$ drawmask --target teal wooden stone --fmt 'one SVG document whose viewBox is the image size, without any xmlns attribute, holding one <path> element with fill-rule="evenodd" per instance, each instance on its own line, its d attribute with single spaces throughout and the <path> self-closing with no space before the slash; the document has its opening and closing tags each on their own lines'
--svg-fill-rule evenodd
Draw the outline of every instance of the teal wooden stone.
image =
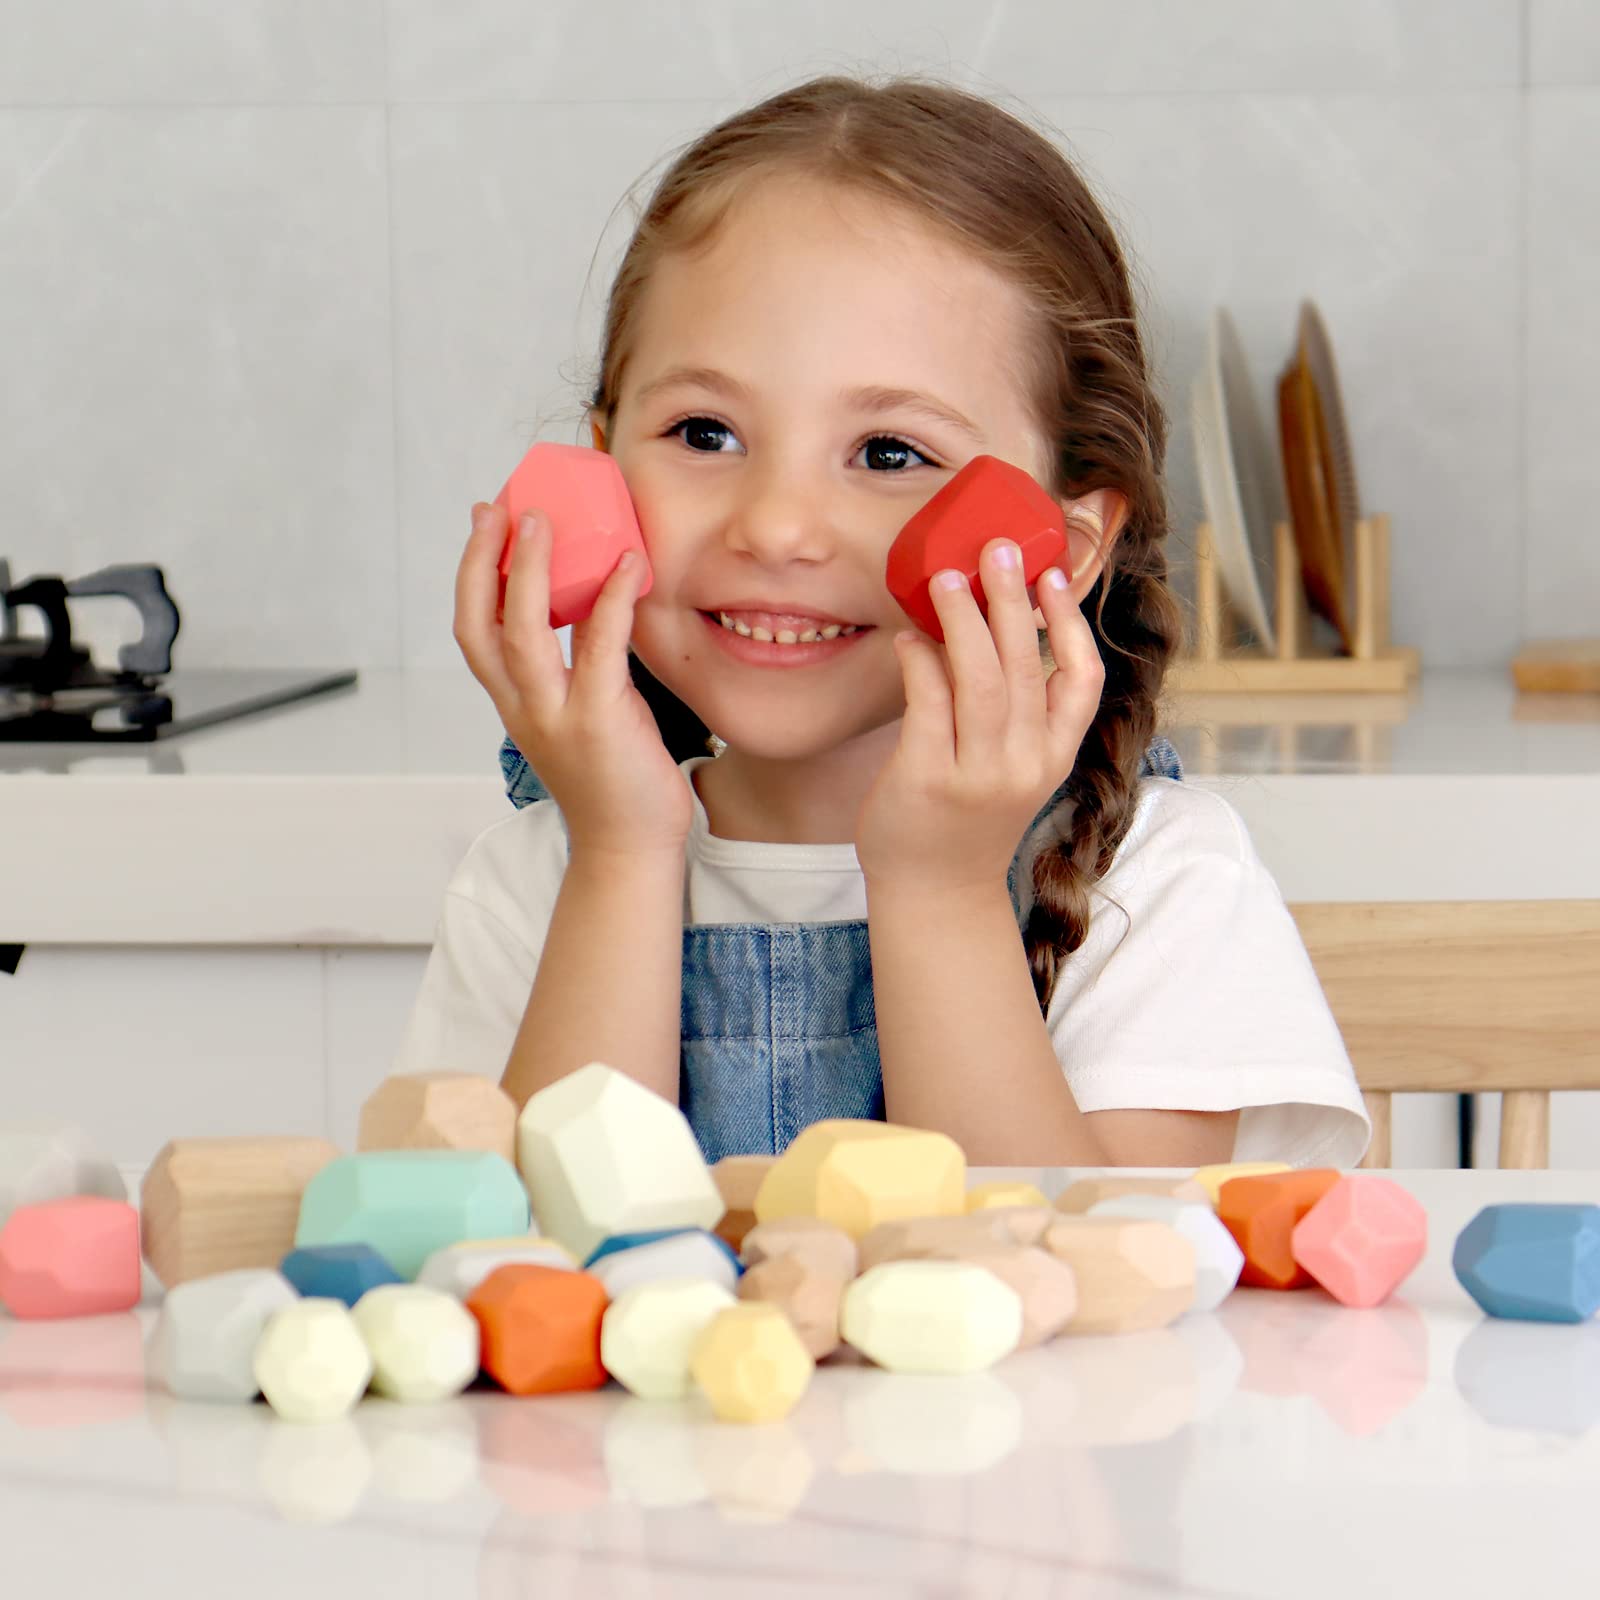
<svg viewBox="0 0 1600 1600">
<path fill-rule="evenodd" d="M 364 1242 L 380 1253 L 406 1281 L 413 1281 L 427 1257 L 438 1248 L 467 1240 L 522 1235 L 530 1228 L 528 1193 L 514 1165 L 493 1152 L 421 1149 L 365 1152 L 336 1158 L 314 1174 L 303 1194 L 294 1243 L 296 1247 Z"/>
<path fill-rule="evenodd" d="M 1453 1248 L 1452 1265 L 1460 1283 L 1487 1314 L 1496 1317 L 1567 1323 L 1585 1322 L 1600 1309 L 1600 1204 L 1503 1203 L 1485 1206 L 1460 1233 Z"/>
</svg>

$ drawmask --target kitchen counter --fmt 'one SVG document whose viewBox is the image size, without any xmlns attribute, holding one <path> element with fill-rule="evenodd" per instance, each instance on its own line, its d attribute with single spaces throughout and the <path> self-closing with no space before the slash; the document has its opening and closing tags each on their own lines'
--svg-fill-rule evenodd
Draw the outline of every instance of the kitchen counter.
<svg viewBox="0 0 1600 1600">
<path fill-rule="evenodd" d="M 73 1322 L 0 1322 L 0 1540 L 8 1592 L 32 1595 L 384 1595 L 387 1600 L 492 1600 L 527 1595 L 736 1597 L 1065 1596 L 1139 1600 L 1164 1593 L 1219 1597 L 1560 1594 L 1581 1592 L 1600 1477 L 1600 1323 L 1567 1326 L 1486 1319 L 1451 1274 L 1453 1240 L 1482 1205 L 1500 1201 L 1600 1201 L 1600 1173 L 1413 1171 L 1392 1174 L 1426 1206 L 1431 1231 L 1427 1258 L 1384 1306 L 1350 1311 L 1320 1291 L 1236 1290 L 1219 1309 L 1149 1333 L 1058 1338 L 967 1378 L 886 1374 L 854 1357 L 825 1364 L 788 1420 L 759 1427 L 717 1423 L 703 1400 L 642 1402 L 613 1384 L 589 1393 L 514 1399 L 484 1382 L 448 1403 L 409 1406 L 367 1397 L 346 1420 L 312 1426 L 281 1421 L 266 1407 L 184 1403 L 146 1385 L 142 1346 L 158 1307 Z M 1076 1173 L 1017 1171 L 1053 1196 Z"/>
<path fill-rule="evenodd" d="M 457 672 L 364 672 L 354 688 L 169 740 L 140 746 L 19 744 L 0 746 L 0 943 L 428 946 L 448 878 L 478 832 L 509 813 L 496 757 L 502 730 L 491 702 L 463 665 Z M 1600 899 L 1600 854 L 1592 831 L 1600 809 L 1600 696 L 1519 696 L 1502 670 L 1425 673 L 1409 696 L 1193 697 L 1172 706 L 1167 725 L 1194 784 L 1223 793 L 1243 816 L 1288 901 Z"/>
</svg>

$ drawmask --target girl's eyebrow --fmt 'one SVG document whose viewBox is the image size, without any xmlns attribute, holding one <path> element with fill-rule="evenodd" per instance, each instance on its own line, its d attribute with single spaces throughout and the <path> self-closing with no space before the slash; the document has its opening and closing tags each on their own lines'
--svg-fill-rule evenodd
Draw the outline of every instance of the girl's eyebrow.
<svg viewBox="0 0 1600 1600">
<path fill-rule="evenodd" d="M 842 391 L 836 397 L 839 402 L 861 411 L 902 410 L 945 424 L 969 436 L 980 444 L 985 442 L 983 433 L 972 421 L 951 406 L 924 392 L 890 386 L 870 385 Z M 676 366 L 665 371 L 639 390 L 637 398 L 640 403 L 661 391 L 678 386 L 691 386 L 747 402 L 753 398 L 747 385 L 718 369 L 702 366 Z"/>
</svg>

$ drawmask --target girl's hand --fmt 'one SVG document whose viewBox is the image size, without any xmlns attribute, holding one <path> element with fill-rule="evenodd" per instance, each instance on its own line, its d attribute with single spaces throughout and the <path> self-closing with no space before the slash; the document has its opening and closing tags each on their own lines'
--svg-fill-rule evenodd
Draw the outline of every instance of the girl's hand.
<svg viewBox="0 0 1600 1600">
<path fill-rule="evenodd" d="M 563 813 L 573 851 L 637 856 L 684 849 L 694 805 L 685 776 L 665 748 L 653 715 L 630 679 L 627 651 L 644 564 L 636 552 L 626 552 L 603 586 L 590 617 L 572 626 L 572 667 L 568 669 L 549 617 L 549 568 L 553 534 L 549 518 L 540 511 L 525 516 L 506 580 L 504 622 L 498 618 L 499 556 L 509 527 L 506 508 L 482 502 L 473 508 L 473 530 L 458 569 L 453 634 L 474 675 L 489 693 L 508 733 Z"/>
<path fill-rule="evenodd" d="M 1004 569 L 995 559 L 997 550 L 1014 542 L 997 538 L 983 549 L 983 588 L 988 601 L 988 623 L 963 579 L 955 590 L 929 586 L 946 640 L 943 646 L 924 633 L 896 635 L 907 703 L 900 739 L 862 803 L 855 830 L 855 849 L 868 884 L 898 883 L 951 888 L 1005 884 L 1011 861 L 1035 815 L 1070 772 L 1100 703 L 1105 671 L 1089 624 L 1066 587 L 1054 588 L 1042 573 L 1035 587 L 1057 669 L 1047 683 L 1020 565 Z"/>
</svg>

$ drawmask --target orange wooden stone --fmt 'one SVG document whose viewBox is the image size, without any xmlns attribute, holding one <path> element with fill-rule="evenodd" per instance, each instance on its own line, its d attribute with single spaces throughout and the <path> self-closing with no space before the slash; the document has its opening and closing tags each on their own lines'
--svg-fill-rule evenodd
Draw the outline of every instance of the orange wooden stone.
<svg viewBox="0 0 1600 1600">
<path fill-rule="evenodd" d="M 1285 1173 L 1238 1177 L 1225 1182 L 1218 1192 L 1217 1215 L 1233 1235 L 1245 1258 L 1239 1279 L 1241 1285 L 1287 1290 L 1310 1286 L 1315 1280 L 1295 1259 L 1291 1242 L 1295 1225 L 1341 1177 L 1339 1170 L 1331 1168 L 1293 1170 Z"/>
<path fill-rule="evenodd" d="M 526 1263 L 510 1263 L 492 1271 L 464 1301 L 481 1326 L 481 1368 L 507 1391 L 518 1395 L 599 1388 L 608 1380 L 600 1354 L 602 1320 L 610 1299 L 603 1284 L 592 1274 Z"/>
</svg>

